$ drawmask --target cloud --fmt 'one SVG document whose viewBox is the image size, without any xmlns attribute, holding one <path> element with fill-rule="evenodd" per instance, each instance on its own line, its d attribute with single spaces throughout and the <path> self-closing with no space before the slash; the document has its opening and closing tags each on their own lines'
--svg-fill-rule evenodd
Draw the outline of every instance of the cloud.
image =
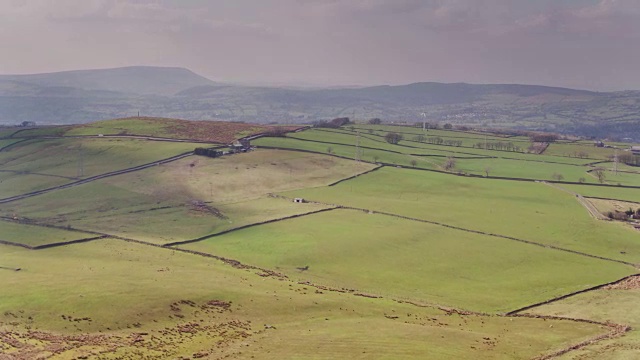
<svg viewBox="0 0 640 360">
<path fill-rule="evenodd" d="M 326 84 L 355 84 L 402 83 L 420 81 L 525 82 L 557 85 L 620 88 L 640 83 L 635 64 L 639 63 L 640 9 L 635 0 L 256 0 L 0 0 L 0 47 L 16 55 L 2 60 L 0 72 L 29 72 L 117 66 L 137 64 L 184 66 L 219 80 L 250 82 L 312 82 Z"/>
</svg>

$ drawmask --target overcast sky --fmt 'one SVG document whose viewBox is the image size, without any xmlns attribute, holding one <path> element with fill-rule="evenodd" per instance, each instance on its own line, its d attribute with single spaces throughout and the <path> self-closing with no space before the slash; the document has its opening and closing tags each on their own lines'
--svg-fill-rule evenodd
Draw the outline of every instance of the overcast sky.
<svg viewBox="0 0 640 360">
<path fill-rule="evenodd" d="M 483 83 L 529 83 L 601 90 L 640 89 L 640 0 L 209 0 L 0 0 L 0 74 L 30 73 L 137 65 L 177 66 L 188 68 L 215 81 L 262 84 L 353 85 L 400 84 L 423 81 Z"/>
</svg>

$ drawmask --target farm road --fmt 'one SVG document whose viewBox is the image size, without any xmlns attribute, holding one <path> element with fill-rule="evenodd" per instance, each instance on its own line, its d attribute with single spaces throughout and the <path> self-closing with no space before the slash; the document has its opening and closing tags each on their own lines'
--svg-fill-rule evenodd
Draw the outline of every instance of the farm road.
<svg viewBox="0 0 640 360">
<path fill-rule="evenodd" d="M 7 203 L 31 197 L 54 191 L 68 188 L 80 185 L 101 179 L 124 174 L 142 170 L 151 167 L 175 161 L 193 155 L 193 152 L 189 152 L 141 165 L 129 168 L 106 173 L 90 177 L 69 183 L 45 189 L 35 191 L 2 199 L 0 199 L 0 204 Z"/>
<path fill-rule="evenodd" d="M 549 182 L 542 181 L 543 184 L 550 186 L 554 188 L 570 194 L 575 196 L 576 200 L 588 211 L 591 216 L 599 220 L 609 220 L 595 208 L 595 206 L 581 195 L 579 194 L 563 188 L 555 184 L 547 183 Z"/>
</svg>

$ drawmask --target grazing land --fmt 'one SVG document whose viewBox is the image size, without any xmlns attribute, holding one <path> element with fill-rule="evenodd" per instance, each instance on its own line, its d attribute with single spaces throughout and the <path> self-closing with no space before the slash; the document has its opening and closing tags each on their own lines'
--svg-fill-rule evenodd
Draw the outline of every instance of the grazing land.
<svg viewBox="0 0 640 360">
<path fill-rule="evenodd" d="M 640 207 L 640 174 L 627 164 L 614 174 L 606 152 L 586 141 L 564 140 L 542 146 L 527 138 L 480 132 L 381 125 L 356 124 L 335 128 L 282 128 L 223 122 L 195 122 L 157 118 L 126 118 L 77 126 L 3 129 L 0 148 L 0 359 L 109 359 L 334 358 L 495 359 L 631 359 L 638 350 L 637 276 L 640 262 L 640 223 L 623 212 Z M 252 148 L 232 152 L 225 144 L 250 136 Z M 214 148 L 216 157 L 194 155 L 195 147 Z M 387 141 L 389 131 L 404 135 L 400 141 Z"/>
<path fill-rule="evenodd" d="M 599 264 L 601 260 L 555 251 L 507 240 L 394 217 L 349 210 L 336 210 L 230 233 L 184 246 L 188 249 L 215 254 L 283 272 L 297 280 L 328 284 L 338 288 L 351 288 L 370 293 L 484 312 L 506 312 L 567 293 L 614 280 L 635 272 L 632 268 L 619 264 Z M 302 272 L 296 269 L 307 266 L 307 270 Z"/>
</svg>

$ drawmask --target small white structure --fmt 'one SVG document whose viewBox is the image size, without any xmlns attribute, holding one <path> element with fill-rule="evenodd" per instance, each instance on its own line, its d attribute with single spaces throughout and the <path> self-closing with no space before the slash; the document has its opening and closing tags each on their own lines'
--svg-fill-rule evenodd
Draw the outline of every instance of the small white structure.
<svg viewBox="0 0 640 360">
<path fill-rule="evenodd" d="M 296 203 L 305 203 L 305 200 L 302 198 L 294 198 L 293 202 Z"/>
</svg>

